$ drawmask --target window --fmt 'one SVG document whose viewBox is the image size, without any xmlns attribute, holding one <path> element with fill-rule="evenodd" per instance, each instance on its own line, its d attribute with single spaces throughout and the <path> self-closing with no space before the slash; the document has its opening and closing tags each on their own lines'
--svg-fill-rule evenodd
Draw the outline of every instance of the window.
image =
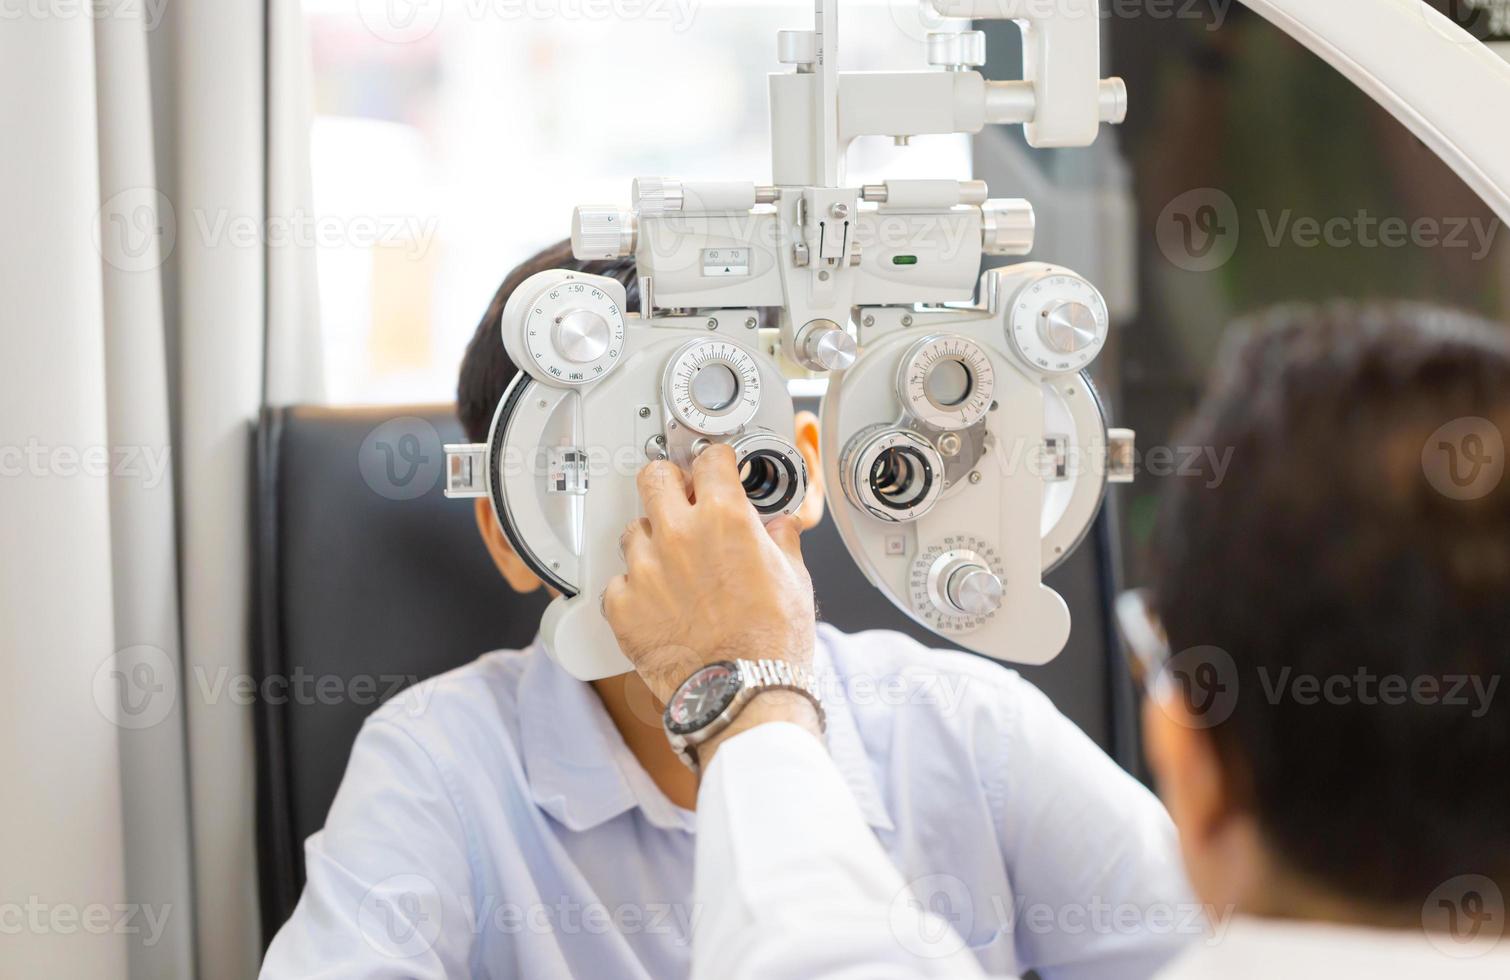
<svg viewBox="0 0 1510 980">
<path fill-rule="evenodd" d="M 321 221 L 348 232 L 320 238 L 318 257 L 328 396 L 335 403 L 448 401 L 462 351 L 498 283 L 512 266 L 569 231 L 572 207 L 586 203 L 628 204 L 631 179 L 648 174 L 707 179 L 770 179 L 765 75 L 785 69 L 776 62 L 776 31 L 812 28 L 812 3 L 801 0 L 351 0 L 304 0 L 312 48 L 315 120 L 312 142 L 315 210 Z M 843 68 L 924 69 L 923 35 L 933 29 L 912 0 L 842 5 Z M 969 176 L 969 146 L 965 137 L 940 135 L 898 150 L 885 140 L 863 140 L 850 154 L 850 177 Z"/>
</svg>

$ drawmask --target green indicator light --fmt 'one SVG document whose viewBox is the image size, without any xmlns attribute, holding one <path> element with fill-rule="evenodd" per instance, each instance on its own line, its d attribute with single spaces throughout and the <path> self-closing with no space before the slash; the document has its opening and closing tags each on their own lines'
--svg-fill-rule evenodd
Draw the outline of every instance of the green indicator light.
<svg viewBox="0 0 1510 980">
<path fill-rule="evenodd" d="M 904 266 L 909 266 L 918 264 L 918 257 L 915 255 L 897 255 L 892 258 L 893 265 Z"/>
</svg>

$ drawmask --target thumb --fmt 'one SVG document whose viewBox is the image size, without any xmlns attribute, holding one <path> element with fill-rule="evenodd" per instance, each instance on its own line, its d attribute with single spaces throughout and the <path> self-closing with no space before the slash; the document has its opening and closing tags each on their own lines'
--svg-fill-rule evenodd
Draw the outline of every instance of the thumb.
<svg viewBox="0 0 1510 980">
<path fill-rule="evenodd" d="M 801 529 L 796 519 L 787 515 L 774 520 L 767 525 L 767 533 L 789 559 L 798 564 L 802 564 L 802 556 L 800 543 Z"/>
</svg>

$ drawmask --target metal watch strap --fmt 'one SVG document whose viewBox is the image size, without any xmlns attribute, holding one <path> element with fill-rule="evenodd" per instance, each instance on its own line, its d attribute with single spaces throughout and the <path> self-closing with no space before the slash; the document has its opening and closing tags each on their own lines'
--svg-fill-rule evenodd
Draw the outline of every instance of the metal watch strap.
<svg viewBox="0 0 1510 980">
<path fill-rule="evenodd" d="M 696 747 L 730 726 L 745 707 L 761 693 L 779 690 L 792 691 L 809 699 L 815 708 L 820 732 L 826 731 L 826 719 L 816 675 L 810 667 L 795 666 L 785 661 L 770 659 L 745 660 L 737 658 L 734 662 L 740 677 L 740 688 L 733 701 L 715 721 L 696 731 L 680 736 L 671 736 L 672 747 L 693 772 L 701 771 L 696 752 Z"/>
<path fill-rule="evenodd" d="M 790 690 L 804 695 L 812 701 L 818 714 L 820 729 L 825 725 L 824 712 L 815 675 L 810 668 L 801 666 L 795 667 L 787 661 L 767 659 L 750 660 L 738 659 L 734 661 L 740 672 L 742 688 L 757 692 L 761 690 Z"/>
</svg>

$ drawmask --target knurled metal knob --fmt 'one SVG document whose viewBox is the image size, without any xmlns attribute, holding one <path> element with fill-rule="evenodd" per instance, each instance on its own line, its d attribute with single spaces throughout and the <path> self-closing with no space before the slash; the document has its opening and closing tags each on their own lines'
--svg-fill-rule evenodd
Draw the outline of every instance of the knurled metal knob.
<svg viewBox="0 0 1510 980">
<path fill-rule="evenodd" d="M 815 320 L 804 327 L 798 342 L 799 361 L 810 370 L 839 371 L 851 367 L 857 358 L 857 346 L 853 337 L 835 322 L 828 320 Z"/>
<path fill-rule="evenodd" d="M 682 181 L 675 178 L 651 177 L 641 177 L 634 180 L 632 186 L 632 197 L 635 210 L 642 216 L 653 216 L 682 211 L 685 197 Z"/>
<path fill-rule="evenodd" d="M 615 207 L 607 206 L 579 206 L 574 210 L 571 228 L 571 242 L 573 254 L 579 261 L 607 260 L 634 255 L 636 240 L 636 225 L 633 216 Z"/>
<path fill-rule="evenodd" d="M 982 249 L 985 254 L 996 256 L 1020 256 L 1029 254 L 1033 247 L 1036 228 L 1036 217 L 1031 203 L 1024 199 L 991 199 L 981 206 L 983 219 L 982 232 Z"/>
</svg>

